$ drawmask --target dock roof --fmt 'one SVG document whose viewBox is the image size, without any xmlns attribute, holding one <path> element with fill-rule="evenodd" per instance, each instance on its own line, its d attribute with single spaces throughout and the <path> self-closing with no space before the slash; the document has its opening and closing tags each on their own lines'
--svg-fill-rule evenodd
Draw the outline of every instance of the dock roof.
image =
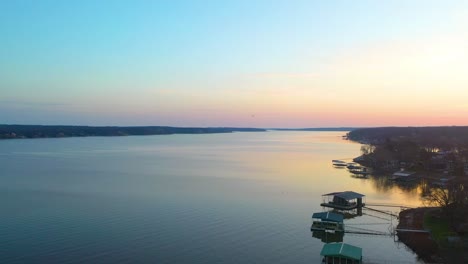
<svg viewBox="0 0 468 264">
<path fill-rule="evenodd" d="M 339 197 L 346 200 L 350 200 L 364 197 L 365 195 L 351 191 L 346 191 L 342 192 L 337 192 L 321 195 L 324 196 L 331 196 L 331 195 Z"/>
<path fill-rule="evenodd" d="M 403 171 L 400 171 L 396 172 L 392 175 L 394 176 L 403 177 L 407 177 L 412 175 L 416 173 L 415 172 Z"/>
<path fill-rule="evenodd" d="M 338 222 L 343 222 L 344 217 L 343 216 L 343 215 L 330 212 L 320 212 L 318 213 L 313 213 L 312 218 L 315 218 L 327 221 Z"/>
<path fill-rule="evenodd" d="M 362 248 L 354 246 L 344 243 L 329 243 L 324 245 L 322 249 L 320 254 L 321 256 L 338 257 L 351 259 L 356 260 L 361 260 L 362 256 Z"/>
</svg>

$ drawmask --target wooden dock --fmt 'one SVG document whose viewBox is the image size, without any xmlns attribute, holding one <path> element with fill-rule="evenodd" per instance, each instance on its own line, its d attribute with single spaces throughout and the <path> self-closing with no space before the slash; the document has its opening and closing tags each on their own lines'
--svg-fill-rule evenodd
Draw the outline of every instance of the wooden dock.
<svg viewBox="0 0 468 264">
<path fill-rule="evenodd" d="M 365 209 L 377 212 L 384 214 L 390 215 L 390 216 L 398 218 L 399 216 L 391 212 L 379 210 L 377 209 L 375 209 L 365 206 Z"/>
<path fill-rule="evenodd" d="M 367 203 L 367 206 L 385 207 L 396 207 L 404 209 L 410 209 L 415 207 L 412 207 L 404 205 L 397 204 L 383 203 Z"/>
</svg>

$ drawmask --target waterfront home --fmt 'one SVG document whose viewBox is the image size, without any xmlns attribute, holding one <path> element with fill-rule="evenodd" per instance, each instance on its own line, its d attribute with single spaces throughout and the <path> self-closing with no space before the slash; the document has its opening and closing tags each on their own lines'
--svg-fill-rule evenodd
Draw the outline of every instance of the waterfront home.
<svg viewBox="0 0 468 264">
<path fill-rule="evenodd" d="M 331 264 L 362 264 L 362 248 L 354 246 L 349 244 L 343 243 L 329 243 L 324 245 L 322 249 L 320 254 L 322 258 L 322 263 Z"/>
<path fill-rule="evenodd" d="M 395 169 L 401 167 L 401 164 L 399 160 L 394 159 L 391 159 L 383 161 L 382 166 L 383 169 L 390 170 Z"/>
</svg>

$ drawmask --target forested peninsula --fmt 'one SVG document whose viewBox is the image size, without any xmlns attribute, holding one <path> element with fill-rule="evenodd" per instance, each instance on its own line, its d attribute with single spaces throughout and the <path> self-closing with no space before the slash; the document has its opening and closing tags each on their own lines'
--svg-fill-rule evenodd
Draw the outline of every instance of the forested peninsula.
<svg viewBox="0 0 468 264">
<path fill-rule="evenodd" d="M 381 144 L 387 141 L 399 141 L 403 140 L 410 141 L 426 146 L 435 146 L 441 149 L 451 148 L 458 145 L 468 143 L 468 126 L 442 126 L 438 127 L 387 127 L 363 128 L 355 129 L 348 133 L 348 139 L 356 141 L 366 144 Z"/>
<path fill-rule="evenodd" d="M 405 186 L 417 185 L 423 202 L 426 207 L 408 209 L 400 212 L 398 229 L 423 230 L 423 233 L 397 232 L 398 238 L 414 251 L 424 260 L 431 263 L 468 263 L 468 127 L 452 127 L 389 127 L 357 129 L 346 134 L 348 139 L 362 143 L 361 151 L 362 155 L 354 160 L 380 174 L 384 179 L 387 174 L 401 189 Z"/>
<path fill-rule="evenodd" d="M 362 155 L 358 160 L 362 163 L 379 171 L 394 171 L 397 169 L 405 169 L 415 171 L 445 171 L 453 175 L 468 175 L 468 126 L 447 126 L 445 127 L 396 127 L 364 128 L 351 131 L 346 135 L 348 139 L 364 144 L 361 148 Z"/>
<path fill-rule="evenodd" d="M 145 135 L 159 135 L 182 134 L 204 134 L 221 133 L 244 132 L 262 132 L 266 131 L 265 129 L 253 128 L 241 128 L 219 127 L 180 127 L 158 126 L 140 126 L 130 127 L 108 126 L 65 126 L 43 125 L 0 125 L 0 139 L 40 138 L 80 137 L 99 136 L 122 136 Z"/>
<path fill-rule="evenodd" d="M 425 203 L 442 209 L 442 213 L 450 227 L 451 232 L 467 235 L 468 233 L 468 127 L 447 126 L 445 127 L 390 127 L 358 129 L 348 133 L 346 138 L 362 143 L 361 154 L 355 161 L 372 169 L 375 174 L 388 175 L 394 180 L 403 184 L 411 182 L 419 184 L 422 191 L 421 195 Z M 468 237 L 466 237 L 467 245 L 468 249 Z"/>
</svg>

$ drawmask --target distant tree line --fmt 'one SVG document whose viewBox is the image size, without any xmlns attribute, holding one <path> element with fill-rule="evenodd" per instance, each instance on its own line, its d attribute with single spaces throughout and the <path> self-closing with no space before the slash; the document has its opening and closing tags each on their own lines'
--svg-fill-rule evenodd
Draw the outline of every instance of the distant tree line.
<svg viewBox="0 0 468 264">
<path fill-rule="evenodd" d="M 209 127 L 180 127 L 158 126 L 123 127 L 111 126 L 100 127 L 86 126 L 53 126 L 31 125 L 0 125 L 0 139 L 31 138 L 48 138 L 71 137 L 102 136 L 118 136 L 141 135 L 157 135 L 180 134 L 195 134 L 218 133 L 245 132 L 262 132 L 266 129 L 250 128 Z"/>
<path fill-rule="evenodd" d="M 356 129 L 358 128 L 350 127 L 322 127 L 318 128 L 273 128 L 270 130 L 285 131 L 351 131 Z"/>
</svg>

